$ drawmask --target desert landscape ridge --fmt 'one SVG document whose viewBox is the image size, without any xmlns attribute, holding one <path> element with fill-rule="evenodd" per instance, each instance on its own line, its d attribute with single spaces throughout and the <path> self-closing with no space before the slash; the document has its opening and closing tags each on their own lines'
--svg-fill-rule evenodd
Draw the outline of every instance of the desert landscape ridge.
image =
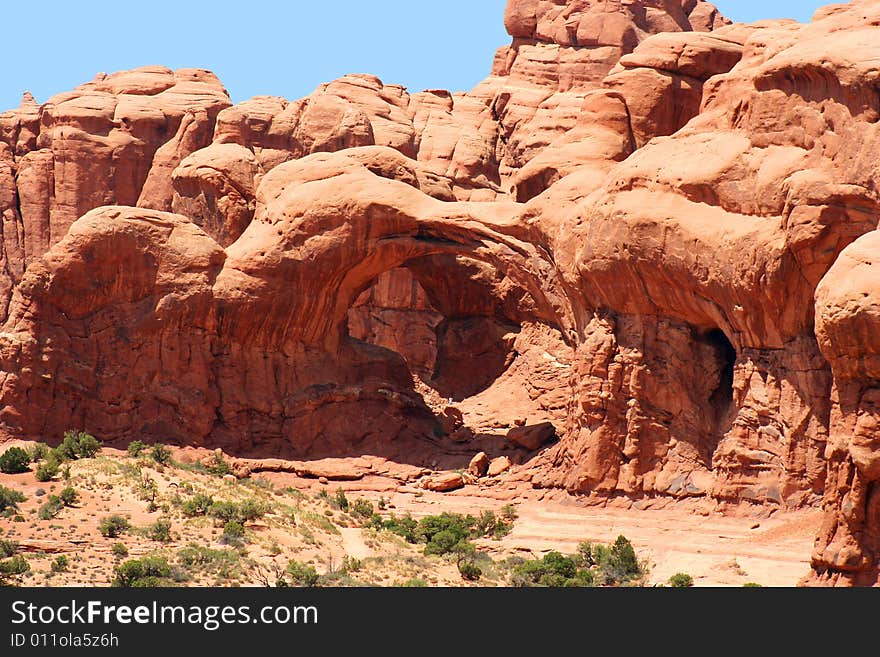
<svg viewBox="0 0 880 657">
<path fill-rule="evenodd" d="M 651 554 L 655 584 L 691 567 L 703 584 L 880 585 L 880 27 L 880 0 L 854 0 L 821 8 L 809 23 L 778 19 L 735 25 L 706 0 L 508 0 L 504 21 L 512 42 L 497 51 L 488 77 L 469 92 L 413 91 L 366 74 L 344 75 L 298 100 L 262 95 L 234 105 L 220 79 L 209 70 L 150 66 L 105 75 L 39 104 L 29 93 L 0 123 L 0 450 L 61 442 L 81 429 L 103 442 L 102 459 L 80 459 L 74 444 L 68 473 L 89 484 L 77 530 L 1 521 L 38 560 L 88 544 L 100 558 L 113 559 L 98 513 L 125 507 L 140 525 L 175 507 L 183 493 L 222 491 L 243 504 L 248 494 L 277 506 L 267 515 L 222 518 L 263 537 L 252 550 L 264 563 L 291 551 L 321 560 L 332 575 L 341 560 L 381 560 L 371 584 L 421 579 L 425 563 L 393 571 L 378 538 L 361 530 L 348 498 L 421 518 L 435 511 L 509 510 L 494 542 L 487 529 L 477 546 L 500 557 L 576 550 L 585 539 L 610 543 L 623 532 Z M 32 513 L 60 481 L 58 470 L 45 481 L 34 473 L 0 474 L 0 485 L 23 490 Z M 132 466 L 132 442 L 172 446 L 167 456 Z M 56 583 L 111 582 L 113 563 L 108 569 L 56 575 Z M 182 543 L 211 541 L 220 534 L 207 522 L 179 530 Z M 454 566 L 441 568 L 430 584 L 460 583 Z M 241 583 L 270 580 L 257 565 Z M 669 540 L 673 531 L 694 535 L 688 546 Z M 484 580 L 506 583 L 484 564 Z M 149 554 L 146 537 L 132 553 Z M 325 491 L 314 500 L 294 491 Z"/>
</svg>

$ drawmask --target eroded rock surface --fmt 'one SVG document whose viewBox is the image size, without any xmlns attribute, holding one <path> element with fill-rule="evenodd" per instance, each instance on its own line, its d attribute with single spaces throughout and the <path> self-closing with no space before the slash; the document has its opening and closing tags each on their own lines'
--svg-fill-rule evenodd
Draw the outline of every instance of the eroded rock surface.
<svg viewBox="0 0 880 657">
<path fill-rule="evenodd" d="M 880 559 L 880 269 L 880 166 L 874 154 L 880 150 L 880 0 L 861 0 L 820 10 L 809 25 L 783 20 L 731 26 L 711 4 L 697 0 L 510 0 L 504 20 L 514 42 L 497 53 L 491 75 L 470 93 L 412 92 L 367 75 L 345 75 L 298 101 L 263 96 L 232 106 L 220 82 L 207 71 L 150 68 L 105 76 L 41 105 L 26 95 L 19 109 L 0 115 L 0 317 L 0 422 L 6 437 L 55 439 L 72 427 L 86 427 L 109 442 L 143 437 L 225 449 L 299 472 L 334 456 L 332 478 L 346 478 L 345 463 L 368 456 L 403 463 L 421 473 L 457 469 L 537 487 L 628 500 L 702 498 L 726 505 L 823 506 L 827 516 L 813 555 L 812 583 L 876 584 Z M 461 475 L 434 474 L 422 484 L 443 491 L 459 487 Z"/>
</svg>

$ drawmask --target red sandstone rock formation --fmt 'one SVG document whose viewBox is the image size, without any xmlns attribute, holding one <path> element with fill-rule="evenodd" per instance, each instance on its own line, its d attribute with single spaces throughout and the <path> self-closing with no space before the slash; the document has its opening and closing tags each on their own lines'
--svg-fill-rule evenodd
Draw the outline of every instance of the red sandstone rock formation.
<svg viewBox="0 0 880 657">
<path fill-rule="evenodd" d="M 345 76 L 296 101 L 264 96 L 233 106 L 212 73 L 151 68 L 105 76 L 40 106 L 27 95 L 19 109 L 0 116 L 0 317 L 0 422 L 6 436 L 52 438 L 73 427 L 87 427 L 108 441 L 143 437 L 225 447 L 245 455 L 308 461 L 338 455 L 377 455 L 421 466 L 466 468 L 476 452 L 486 452 L 475 471 L 601 497 L 710 497 L 720 504 L 824 505 L 827 518 L 815 550 L 813 583 L 875 584 L 880 560 L 880 331 L 878 163 L 880 0 L 862 0 L 821 10 L 808 26 L 785 20 L 733 26 L 701 0 L 511 0 L 504 19 L 514 42 L 497 53 L 491 76 L 470 93 L 413 92 L 366 75 Z M 427 483 L 441 489 L 463 483 L 439 476 Z"/>
</svg>

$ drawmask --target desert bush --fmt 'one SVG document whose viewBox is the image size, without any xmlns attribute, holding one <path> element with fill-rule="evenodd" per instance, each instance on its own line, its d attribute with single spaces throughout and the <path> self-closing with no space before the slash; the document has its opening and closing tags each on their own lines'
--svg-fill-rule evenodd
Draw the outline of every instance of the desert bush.
<svg viewBox="0 0 880 657">
<path fill-rule="evenodd" d="M 150 556 L 135 560 L 126 561 L 116 566 L 114 570 L 115 577 L 112 583 L 112 587 L 156 587 L 165 585 L 170 580 L 181 581 L 186 577 L 180 572 L 176 572 L 164 557 Z"/>
<path fill-rule="evenodd" d="M 168 465 L 171 461 L 171 450 L 162 444 L 156 443 L 150 451 L 150 457 L 157 463 L 161 465 Z"/>
<path fill-rule="evenodd" d="M 105 516 L 99 523 L 99 531 L 104 537 L 111 538 L 116 538 L 122 533 L 130 529 L 130 522 L 124 517 L 118 514 L 114 514 L 109 516 Z"/>
<path fill-rule="evenodd" d="M 338 488 L 335 495 L 334 500 L 333 506 L 338 509 L 342 511 L 347 512 L 350 506 L 350 504 L 348 500 L 344 490 L 342 488 Z"/>
<path fill-rule="evenodd" d="M 638 560 L 631 542 L 621 534 L 606 552 L 602 552 L 598 561 L 599 569 L 605 584 L 611 585 L 629 582 L 644 576 L 644 570 Z"/>
<path fill-rule="evenodd" d="M 147 528 L 146 536 L 153 541 L 168 543 L 172 541 L 171 532 L 172 524 L 170 520 L 164 519 L 159 519 Z"/>
<path fill-rule="evenodd" d="M 6 515 L 17 510 L 18 504 L 27 500 L 26 496 L 22 493 L 13 489 L 0 485 L 0 513 Z"/>
<path fill-rule="evenodd" d="M 56 517 L 64 507 L 64 504 L 58 496 L 50 495 L 45 503 L 38 508 L 38 516 L 40 520 L 50 520 Z"/>
<path fill-rule="evenodd" d="M 210 465 L 206 466 L 206 469 L 208 473 L 218 476 L 222 476 L 228 474 L 231 470 L 229 465 L 226 461 L 221 453 L 215 452 Z"/>
<path fill-rule="evenodd" d="M 84 431 L 67 431 L 64 435 L 62 442 L 54 451 L 62 461 L 75 460 L 82 458 L 92 458 L 101 450 L 102 444 L 93 436 Z"/>
<path fill-rule="evenodd" d="M 189 517 L 203 516 L 208 514 L 209 511 L 214 503 L 213 497 L 202 493 L 197 493 L 192 497 L 184 501 L 182 505 L 183 514 Z"/>
<path fill-rule="evenodd" d="M 512 584 L 516 586 L 567 587 L 588 587 L 593 585 L 594 579 L 591 571 L 586 568 L 579 568 L 576 557 L 564 555 L 558 552 L 554 551 L 547 554 L 541 559 L 523 561 L 513 568 Z"/>
<path fill-rule="evenodd" d="M 24 449 L 17 447 L 9 447 L 0 457 L 0 472 L 7 474 L 17 474 L 29 471 L 30 457 Z"/>
<path fill-rule="evenodd" d="M 423 588 L 428 586 L 427 581 L 421 578 L 413 578 L 403 582 L 400 587 L 407 588 Z"/>
<path fill-rule="evenodd" d="M 51 564 L 50 567 L 51 572 L 55 573 L 66 572 L 69 568 L 69 560 L 67 556 L 63 555 L 59 555 Z"/>
<path fill-rule="evenodd" d="M 9 559 L 0 561 L 0 586 L 4 586 L 20 582 L 21 576 L 30 571 L 30 566 L 26 559 L 21 554 L 16 554 Z"/>
<path fill-rule="evenodd" d="M 41 482 L 47 482 L 53 479 L 59 473 L 60 467 L 57 459 L 53 453 L 50 453 L 45 460 L 38 464 L 35 473 L 36 479 Z"/>
<path fill-rule="evenodd" d="M 243 525 L 235 520 L 230 520 L 224 526 L 223 533 L 221 537 L 221 543 L 236 546 L 240 546 L 246 533 Z"/>
<path fill-rule="evenodd" d="M 75 488 L 71 486 L 67 486 L 59 493 L 58 497 L 62 504 L 67 507 L 75 505 L 79 501 L 80 497 Z"/>
<path fill-rule="evenodd" d="M 224 501 L 216 501 L 212 502 L 207 511 L 207 515 L 226 523 L 233 521 L 243 524 L 260 518 L 269 511 L 268 506 L 258 500 L 250 498 L 239 503 Z"/>
<path fill-rule="evenodd" d="M 18 552 L 19 548 L 19 543 L 15 541 L 6 539 L 2 539 L 0 542 L 0 558 L 6 558 L 14 556 Z"/>
<path fill-rule="evenodd" d="M 464 561 L 458 564 L 458 568 L 459 572 L 464 579 L 470 581 L 475 581 L 479 580 L 483 573 L 480 567 L 476 565 L 473 561 Z"/>
<path fill-rule="evenodd" d="M 374 508 L 371 502 L 363 498 L 359 498 L 352 503 L 351 508 L 351 512 L 353 516 L 365 519 L 371 519 L 374 513 Z"/>
<path fill-rule="evenodd" d="M 31 449 L 29 453 L 30 458 L 32 462 L 37 462 L 46 458 L 50 452 L 50 448 L 47 444 L 42 442 L 37 442 Z"/>
<path fill-rule="evenodd" d="M 743 588 L 761 588 L 764 586 L 763 585 L 756 583 L 752 582 L 748 582 L 743 585 Z"/>
<path fill-rule="evenodd" d="M 378 530 L 385 530 L 403 537 L 409 543 L 417 543 L 416 532 L 419 523 L 408 514 L 399 518 L 392 514 L 389 519 L 384 519 L 379 515 L 375 513 L 367 527 Z"/>
<path fill-rule="evenodd" d="M 677 573 L 669 578 L 668 583 L 672 588 L 686 588 L 694 586 L 693 578 L 689 574 L 683 573 Z"/>
<path fill-rule="evenodd" d="M 129 456 L 135 458 L 139 457 L 142 453 L 146 451 L 148 447 L 147 444 L 140 440 L 135 440 L 130 443 L 127 448 L 127 452 Z"/>
<path fill-rule="evenodd" d="M 293 586 L 302 587 L 313 587 L 317 585 L 319 577 L 314 567 L 292 560 L 289 564 L 286 570 L 286 574 L 288 575 Z"/>
<path fill-rule="evenodd" d="M 127 547 L 121 542 L 113 543 L 111 550 L 114 556 L 118 558 L 123 558 L 128 556 L 129 552 Z"/>
</svg>

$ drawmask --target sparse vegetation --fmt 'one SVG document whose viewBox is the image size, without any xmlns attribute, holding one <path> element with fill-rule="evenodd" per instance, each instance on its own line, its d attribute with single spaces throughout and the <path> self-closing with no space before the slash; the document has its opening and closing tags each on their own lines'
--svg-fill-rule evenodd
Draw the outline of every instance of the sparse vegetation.
<svg viewBox="0 0 880 657">
<path fill-rule="evenodd" d="M 18 553 L 19 547 L 19 543 L 12 540 L 2 539 L 0 542 L 0 558 L 6 558 L 11 557 Z"/>
<path fill-rule="evenodd" d="M 128 455 L 134 458 L 138 458 L 142 453 L 146 451 L 148 447 L 147 444 L 140 440 L 135 440 L 128 445 L 127 450 Z"/>
<path fill-rule="evenodd" d="M 111 550 L 114 556 L 118 558 L 123 558 L 128 556 L 129 552 L 128 548 L 121 542 L 113 543 Z"/>
<path fill-rule="evenodd" d="M 38 516 L 40 520 L 50 520 L 56 517 L 65 506 L 59 497 L 54 495 L 50 495 L 45 503 L 41 505 L 38 511 Z"/>
<path fill-rule="evenodd" d="M 427 581 L 421 578 L 413 578 L 403 582 L 400 587 L 407 588 L 423 588 L 428 586 Z"/>
<path fill-rule="evenodd" d="M 689 574 L 683 573 L 677 573 L 669 578 L 668 583 L 670 587 L 677 588 L 688 588 L 694 586 L 693 578 Z"/>
<path fill-rule="evenodd" d="M 291 585 L 298 587 L 313 587 L 317 585 L 319 578 L 318 574 L 314 567 L 293 560 L 289 564 L 286 570 L 286 575 L 289 577 Z"/>
<path fill-rule="evenodd" d="M 64 435 L 62 442 L 54 451 L 60 458 L 63 461 L 75 460 L 83 458 L 92 458 L 102 449 L 102 444 L 93 436 L 84 431 L 67 431 Z"/>
<path fill-rule="evenodd" d="M 540 559 L 524 561 L 514 567 L 511 582 L 514 586 L 571 587 L 588 587 L 594 585 L 594 577 L 592 571 L 587 567 L 578 567 L 577 559 L 572 556 L 566 556 L 553 550 Z"/>
<path fill-rule="evenodd" d="M 159 519 L 147 528 L 146 534 L 149 539 L 158 542 L 168 543 L 172 541 L 171 530 L 172 524 L 170 520 L 164 519 Z"/>
<path fill-rule="evenodd" d="M 576 554 L 567 556 L 555 551 L 547 554 L 540 559 L 530 560 L 513 560 L 512 565 L 511 585 L 518 586 L 573 587 L 606 586 L 617 586 L 629 584 L 644 579 L 646 572 L 646 566 L 639 562 L 630 541 L 623 536 L 619 536 L 612 545 L 581 543 Z"/>
<path fill-rule="evenodd" d="M 215 452 L 210 463 L 206 468 L 208 473 L 218 476 L 222 476 L 230 473 L 230 467 L 223 457 L 222 453 Z"/>
<path fill-rule="evenodd" d="M 336 492 L 334 499 L 334 507 L 346 513 L 349 509 L 350 505 L 344 490 L 340 487 Z"/>
<path fill-rule="evenodd" d="M 63 555 L 59 555 L 52 563 L 50 567 L 52 573 L 58 573 L 67 572 L 69 568 L 69 560 L 67 556 Z"/>
<path fill-rule="evenodd" d="M 171 461 L 171 450 L 165 446 L 157 442 L 150 451 L 150 456 L 158 465 L 168 465 Z"/>
<path fill-rule="evenodd" d="M 220 540 L 222 544 L 237 546 L 242 545 L 245 534 L 245 530 L 242 524 L 236 521 L 232 520 L 224 525 L 223 533 Z"/>
<path fill-rule="evenodd" d="M 374 515 L 374 506 L 367 500 L 359 497 L 351 506 L 350 511 L 353 517 L 369 520 Z"/>
<path fill-rule="evenodd" d="M 35 463 L 46 458 L 50 452 L 50 448 L 45 442 L 37 442 L 31 449 L 29 454 L 31 461 Z"/>
<path fill-rule="evenodd" d="M 0 472 L 7 474 L 17 474 L 29 471 L 29 467 L 31 460 L 29 455 L 24 449 L 17 447 L 9 447 L 0 457 Z"/>
<path fill-rule="evenodd" d="M 114 570 L 115 576 L 112 583 L 112 587 L 153 587 L 166 586 L 174 582 L 186 581 L 186 574 L 181 570 L 172 567 L 164 557 L 148 556 L 140 559 L 126 561 L 116 566 Z"/>
<path fill-rule="evenodd" d="M 44 482 L 48 482 L 58 475 L 60 468 L 59 463 L 54 453 L 50 453 L 45 460 L 38 464 L 35 473 L 36 481 Z"/>
<path fill-rule="evenodd" d="M 106 516 L 100 521 L 99 530 L 102 536 L 109 538 L 115 538 L 126 531 L 130 529 L 131 525 L 125 517 L 117 514 L 112 515 Z"/>
<path fill-rule="evenodd" d="M 8 559 L 0 561 L 0 586 L 14 585 L 19 584 L 23 575 L 30 571 L 30 565 L 23 556 L 17 554 Z"/>
<path fill-rule="evenodd" d="M 22 493 L 13 489 L 0 485 L 0 514 L 5 515 L 15 512 L 18 508 L 18 504 L 27 500 L 26 496 Z"/>
<path fill-rule="evenodd" d="M 188 517 L 206 516 L 214 503 L 213 497 L 202 493 L 198 493 L 193 496 L 182 503 L 182 512 Z"/>
<path fill-rule="evenodd" d="M 78 503 L 80 498 L 79 494 L 75 488 L 71 486 L 67 486 L 59 492 L 58 498 L 63 505 L 63 506 L 68 507 L 73 506 Z"/>
</svg>

